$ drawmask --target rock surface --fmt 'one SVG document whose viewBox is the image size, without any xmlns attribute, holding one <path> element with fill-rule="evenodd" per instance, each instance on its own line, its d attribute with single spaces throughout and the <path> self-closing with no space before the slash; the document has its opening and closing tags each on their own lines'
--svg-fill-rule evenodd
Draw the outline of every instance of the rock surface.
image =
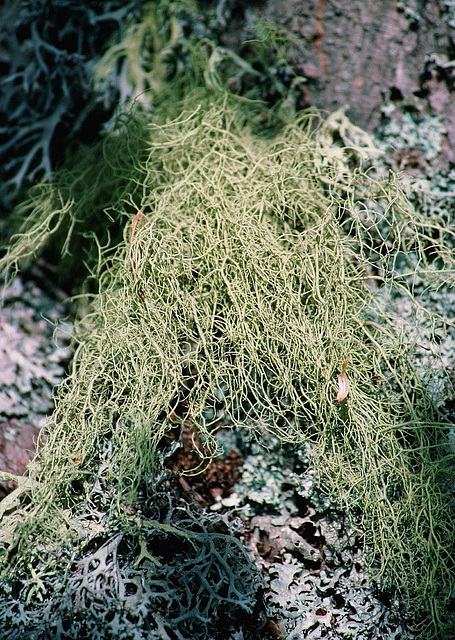
<svg viewBox="0 0 455 640">
<path fill-rule="evenodd" d="M 36 280 L 18 277 L 3 290 L 3 298 L 0 310 L 0 470 L 19 475 L 24 473 L 28 463 L 35 453 L 39 433 L 53 407 L 52 391 L 62 378 L 70 355 L 69 341 L 71 336 L 71 324 L 65 321 L 69 311 L 68 305 L 63 302 L 65 295 L 42 278 L 39 286 Z M 43 275 L 36 270 L 35 275 Z"/>
</svg>

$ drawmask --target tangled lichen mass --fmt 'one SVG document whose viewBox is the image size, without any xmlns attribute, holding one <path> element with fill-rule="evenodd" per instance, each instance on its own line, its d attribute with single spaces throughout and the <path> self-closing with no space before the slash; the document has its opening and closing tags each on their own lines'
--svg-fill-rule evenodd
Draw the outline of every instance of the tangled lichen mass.
<svg viewBox="0 0 455 640">
<path fill-rule="evenodd" d="M 178 118 L 133 116 L 99 148 L 37 191 L 24 210 L 33 211 L 1 264 L 13 269 L 42 249 L 43 242 L 58 237 L 67 261 L 76 259 L 80 245 L 98 292 L 91 295 L 87 314 L 78 322 L 72 375 L 58 389 L 55 411 L 47 426 L 47 439 L 41 451 L 31 501 L 6 514 L 1 539 L 4 576 L 11 575 L 15 563 L 7 558 L 10 544 L 44 573 L 47 566 L 35 563 L 35 538 L 47 517 L 77 536 L 74 526 L 91 529 L 84 519 L 100 472 L 111 491 L 110 513 L 136 503 L 142 486 L 160 474 L 159 458 L 164 436 L 189 421 L 197 429 L 208 458 L 217 450 L 216 431 L 220 426 L 250 429 L 255 438 L 270 430 L 285 441 L 313 443 L 314 459 L 323 485 L 339 503 L 351 511 L 362 530 L 376 576 L 397 587 L 416 609 L 428 613 L 434 630 L 440 626 L 454 583 L 452 552 L 455 539 L 449 493 L 454 480 L 453 451 L 445 445 L 446 426 L 413 367 L 405 335 L 395 329 L 395 319 L 376 303 L 382 287 L 412 293 L 429 275 L 441 284 L 453 277 L 453 230 L 412 209 L 394 177 L 370 177 L 361 164 L 373 151 L 370 139 L 339 113 L 324 120 L 315 112 L 302 114 L 268 138 L 250 132 L 244 104 L 209 93 L 184 104 Z M 336 402 L 339 375 L 343 373 L 349 392 Z"/>
</svg>

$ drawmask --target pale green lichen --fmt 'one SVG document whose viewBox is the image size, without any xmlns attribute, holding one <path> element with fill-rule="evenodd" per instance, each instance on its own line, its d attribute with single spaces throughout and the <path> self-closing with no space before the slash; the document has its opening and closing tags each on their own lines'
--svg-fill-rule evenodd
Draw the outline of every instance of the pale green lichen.
<svg viewBox="0 0 455 640">
<path fill-rule="evenodd" d="M 380 129 L 379 135 L 384 147 L 392 147 L 392 149 L 402 151 L 417 150 L 421 152 L 426 160 L 430 161 L 437 157 L 441 150 L 444 137 L 447 133 L 446 129 L 439 115 L 418 117 L 408 112 L 404 112 L 399 119 L 391 119 L 385 124 Z M 394 108 L 391 104 L 388 109 L 383 108 L 388 114 L 393 113 Z"/>
<path fill-rule="evenodd" d="M 426 281 L 436 287 L 453 281 L 454 229 L 412 209 L 393 176 L 373 179 L 361 167 L 373 149 L 370 139 L 339 113 L 323 121 L 316 113 L 302 114 L 269 139 L 250 133 L 247 106 L 210 92 L 189 95 L 178 119 L 132 117 L 78 165 L 35 192 L 33 203 L 22 206 L 32 213 L 1 265 L 15 268 L 38 252 L 49 216 L 53 216 L 53 227 L 43 240 L 58 239 L 64 253 L 75 256 L 85 241 L 87 264 L 98 287 L 76 329 L 77 347 L 70 377 L 60 386 L 37 469 L 31 473 L 39 482 L 28 503 L 8 514 L 1 533 L 4 576 L 36 557 L 35 541 L 38 535 L 50 558 L 66 532 L 77 539 L 74 522 L 80 521 L 100 469 L 111 490 L 108 511 L 120 518 L 124 505 L 134 505 L 144 485 L 152 485 L 160 467 L 158 460 L 164 437 L 188 422 L 198 431 L 205 457 L 210 458 L 217 448 L 215 433 L 220 423 L 250 430 L 257 439 L 268 430 L 284 441 L 313 443 L 314 459 L 324 486 L 339 504 L 350 510 L 362 530 L 376 579 L 397 587 L 436 633 L 442 633 L 447 602 L 455 585 L 451 554 L 455 536 L 450 495 L 454 476 L 453 454 L 445 449 L 447 427 L 412 365 L 408 345 L 374 293 L 384 286 L 413 297 L 413 288 Z M 347 356 L 350 391 L 344 402 L 336 403 L 337 375 Z M 430 310 L 427 314 L 431 334 L 434 318 Z M 11 549 L 17 550 L 12 563 L 7 557 Z M 109 457 L 100 456 L 107 445 Z"/>
</svg>

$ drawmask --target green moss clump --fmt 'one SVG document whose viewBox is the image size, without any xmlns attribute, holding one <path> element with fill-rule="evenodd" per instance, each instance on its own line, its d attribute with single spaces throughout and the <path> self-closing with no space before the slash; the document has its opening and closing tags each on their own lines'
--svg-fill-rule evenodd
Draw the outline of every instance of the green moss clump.
<svg viewBox="0 0 455 640">
<path fill-rule="evenodd" d="M 323 121 L 315 112 L 301 115 L 268 140 L 251 133 L 246 109 L 233 100 L 202 92 L 189 96 L 178 119 L 132 117 L 121 132 L 114 133 L 73 171 L 59 173 L 53 183 L 34 193 L 34 222 L 12 246 L 2 265 L 14 266 L 64 229 L 60 247 L 74 256 L 85 228 L 88 266 L 98 288 L 76 330 L 77 347 L 71 374 L 58 390 L 55 411 L 47 427 L 47 440 L 41 452 L 30 502 L 7 514 L 2 530 L 3 576 L 11 575 L 17 562 L 36 564 L 35 537 L 50 546 L 56 522 L 73 535 L 84 518 L 100 472 L 111 491 L 108 512 L 120 518 L 125 505 L 135 505 L 144 486 L 158 476 L 164 438 L 190 422 L 202 440 L 201 458 L 211 458 L 217 446 L 214 434 L 220 425 L 249 429 L 256 438 L 271 430 L 284 441 L 312 441 L 321 482 L 340 504 L 349 509 L 361 527 L 376 577 L 395 586 L 435 633 L 443 633 L 446 607 L 455 585 L 452 556 L 454 533 L 450 492 L 454 481 L 453 451 L 446 445 L 446 426 L 413 368 L 406 339 L 395 327 L 395 320 L 379 306 L 377 294 L 385 287 L 412 295 L 413 287 L 429 279 L 447 282 L 453 272 L 453 228 L 438 229 L 438 223 L 411 209 L 394 177 L 374 178 L 362 170 L 362 163 L 373 151 L 369 138 L 338 113 Z M 347 357 L 348 396 L 336 402 L 340 372 Z M 15 560 L 8 559 L 8 543 L 16 550 Z M 101 237 L 95 231 L 93 220 L 101 221 Z M 109 446 L 109 457 L 100 455 Z"/>
</svg>

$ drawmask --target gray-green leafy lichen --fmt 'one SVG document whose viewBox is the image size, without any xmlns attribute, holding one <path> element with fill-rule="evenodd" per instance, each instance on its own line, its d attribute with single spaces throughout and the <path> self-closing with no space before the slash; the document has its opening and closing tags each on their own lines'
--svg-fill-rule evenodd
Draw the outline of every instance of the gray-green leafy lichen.
<svg viewBox="0 0 455 640">
<path fill-rule="evenodd" d="M 399 601 L 391 594 L 381 593 L 379 586 L 372 581 L 365 560 L 361 537 L 347 517 L 322 490 L 319 476 L 311 461 L 312 455 L 310 446 L 302 448 L 283 447 L 277 439 L 266 437 L 262 445 L 245 439 L 241 432 L 234 435 L 221 432 L 218 439 L 224 448 L 237 447 L 245 457 L 241 480 L 235 487 L 232 495 L 217 502 L 212 509 L 218 510 L 225 508 L 247 520 L 250 531 L 246 539 L 265 578 L 266 587 L 264 594 L 267 615 L 283 638 L 290 640 L 310 639 L 355 640 L 410 640 L 415 637 L 409 627 L 410 620 Z"/>
</svg>

